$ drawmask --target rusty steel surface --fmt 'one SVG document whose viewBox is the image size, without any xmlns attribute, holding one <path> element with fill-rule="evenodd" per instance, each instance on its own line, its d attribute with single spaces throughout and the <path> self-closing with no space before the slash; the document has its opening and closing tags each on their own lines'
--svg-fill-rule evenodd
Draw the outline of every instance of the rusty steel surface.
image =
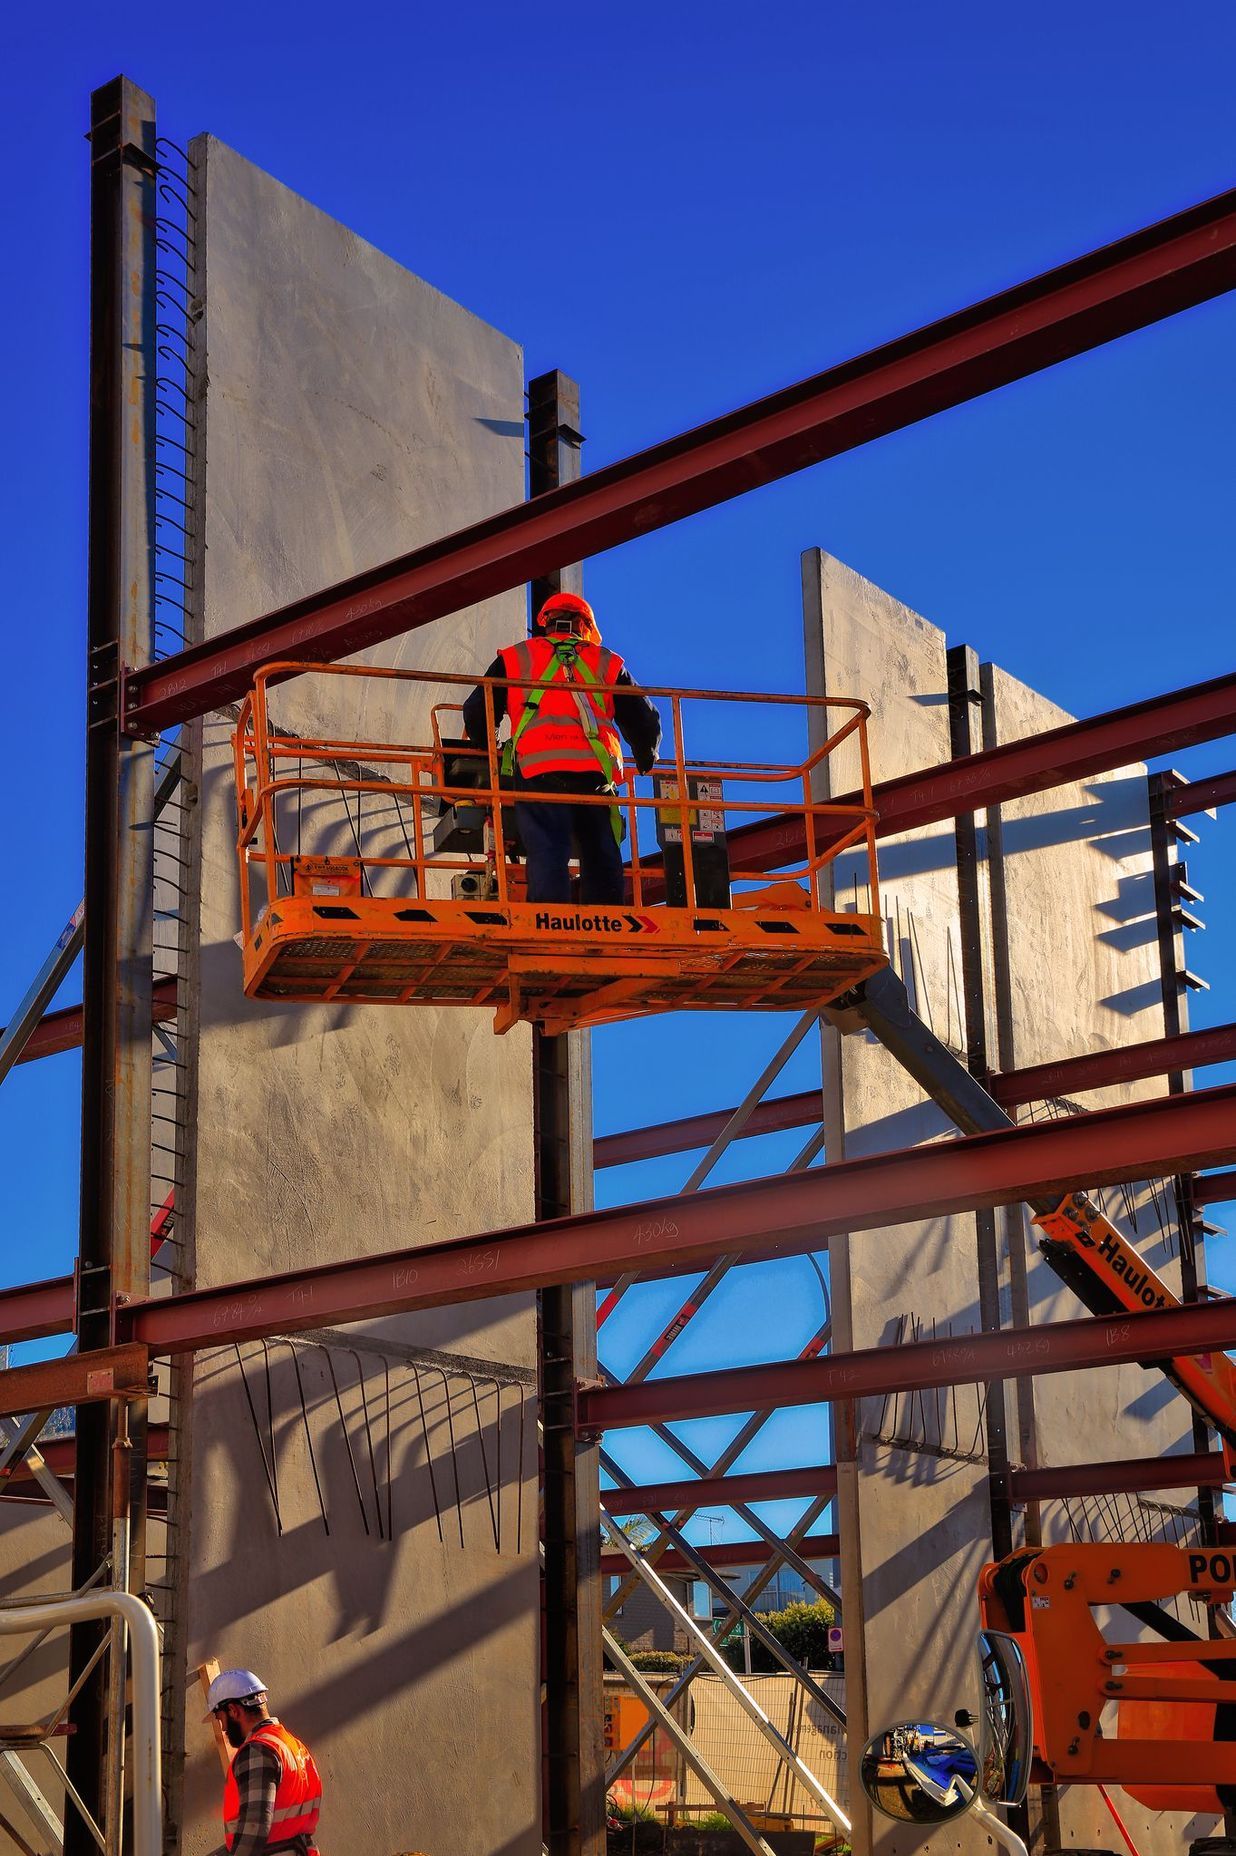
<svg viewBox="0 0 1236 1856">
<path fill-rule="evenodd" d="M 952 1212 L 1064 1193 L 1080 1178 L 1094 1186 L 1223 1164 L 1236 1158 L 1236 1085 L 1184 1094 L 836 1164 L 826 1168 L 541 1223 L 154 1300 L 139 1300 L 118 1312 L 122 1331 L 164 1355 L 287 1331 L 359 1320 L 563 1282 L 593 1280 L 622 1268 L 671 1272 L 704 1266 L 723 1251 L 752 1258 L 791 1255 L 818 1248 L 823 1238 Z"/>
<path fill-rule="evenodd" d="M 1181 818 L 1236 802 L 1236 770 L 1188 781 L 1166 795 L 1164 805 L 1165 816 L 1169 819 Z"/>
<path fill-rule="evenodd" d="M 1208 1175 L 1202 1175 L 1195 1180 L 1193 1186 L 1193 1198 L 1196 1205 L 1200 1206 L 1213 1203 L 1220 1203 L 1236 1199 L 1236 1170 Z"/>
<path fill-rule="evenodd" d="M 76 1439 L 71 1436 L 40 1439 L 38 1446 L 38 1454 L 47 1467 L 63 1480 L 73 1480 L 76 1464 Z M 35 1479 L 35 1473 L 27 1456 L 21 1454 L 0 1470 L 0 1493 L 18 1486 L 24 1493 L 26 1484 Z M 147 1458 L 149 1462 L 167 1462 L 170 1450 L 169 1426 L 152 1424 L 147 1431 Z"/>
<path fill-rule="evenodd" d="M 603 1488 L 600 1498 L 609 1513 L 647 1515 L 715 1504 L 728 1505 L 769 1501 L 836 1493 L 837 1473 L 834 1465 L 816 1465 L 769 1471 L 683 1479 L 636 1487 Z"/>
<path fill-rule="evenodd" d="M 74 1283 L 71 1275 L 0 1289 L 0 1344 L 8 1344 L 74 1332 Z"/>
<path fill-rule="evenodd" d="M 769 1364 L 579 1391 L 577 1423 L 587 1432 L 741 1412 L 763 1405 L 801 1405 L 1008 1378 L 1204 1354 L 1236 1346 L 1236 1298 L 1138 1314 L 1099 1317 L 834 1354 L 812 1361 Z"/>
<path fill-rule="evenodd" d="M 1218 1488 L 1224 1484 L 1224 1460 L 1221 1452 L 1194 1453 L 1054 1467 L 1010 1470 L 1008 1479 L 1010 1500 L 1020 1502 L 1093 1495 L 1166 1490 L 1176 1488 Z"/>
<path fill-rule="evenodd" d="M 22 1063 L 82 1047 L 82 1006 L 78 1004 L 44 1014 L 28 1037 L 16 1062 Z M 152 989 L 152 1023 L 172 1021 L 176 1015 L 176 983 L 174 978 L 164 978 L 154 982 Z"/>
<path fill-rule="evenodd" d="M 815 376 L 545 494 L 130 675 L 125 704 L 129 728 L 160 729 L 241 698 L 257 668 L 274 658 L 321 659 L 345 656 L 824 460 L 1221 294 L 1236 285 L 1236 194 L 1229 191 Z"/>
<path fill-rule="evenodd" d="M 1236 1059 L 1236 1027 L 1234 1023 L 1071 1057 L 990 1077 L 988 1085 L 994 1098 L 1005 1108 L 1162 1075 L 1177 1069 L 1199 1068 Z M 725 1127 L 735 1109 L 728 1108 L 598 1137 L 594 1143 L 594 1165 L 599 1169 L 705 1147 Z M 736 1139 L 819 1124 L 823 1113 L 821 1091 L 810 1090 L 762 1100 Z"/>
<path fill-rule="evenodd" d="M 1183 1070 L 1236 1060 L 1236 1022 L 1041 1064 L 994 1077 L 990 1085 L 993 1096 L 1006 1108 L 1039 1100 L 1070 1095 Z"/>
<path fill-rule="evenodd" d="M 145 1399 L 148 1393 L 148 1354 L 144 1346 L 131 1342 L 123 1345 L 15 1367 L 0 1374 L 0 1415 L 22 1415 L 63 1405 L 99 1404 L 120 1397 Z"/>
<path fill-rule="evenodd" d="M 1141 701 L 874 785 L 877 838 L 939 823 L 957 816 L 1224 736 L 1236 730 L 1236 673 Z M 737 829 L 729 834 L 731 854 L 747 867 L 772 870 L 803 855 L 802 833 L 789 817 Z M 853 796 L 839 795 L 835 803 L 844 804 Z"/>
<path fill-rule="evenodd" d="M 728 1124 L 735 1111 L 733 1107 L 598 1137 L 594 1142 L 594 1166 L 599 1169 L 709 1146 Z M 823 1113 L 821 1091 L 815 1090 L 764 1099 L 755 1105 L 747 1121 L 733 1138 L 744 1139 L 757 1135 L 785 1131 L 820 1122 Z"/>
<path fill-rule="evenodd" d="M 767 1542 L 756 1540 L 720 1543 L 696 1548 L 699 1556 L 715 1569 L 730 1569 L 762 1566 L 780 1550 Z M 805 1535 L 796 1545 L 799 1556 L 809 1561 L 833 1559 L 839 1555 L 839 1536 L 835 1534 Z M 656 1562 L 658 1572 L 691 1572 L 695 1570 L 690 1560 L 674 1549 L 667 1549 Z M 601 1553 L 600 1570 L 604 1576 L 619 1575 L 630 1570 L 629 1563 L 621 1553 Z"/>
</svg>

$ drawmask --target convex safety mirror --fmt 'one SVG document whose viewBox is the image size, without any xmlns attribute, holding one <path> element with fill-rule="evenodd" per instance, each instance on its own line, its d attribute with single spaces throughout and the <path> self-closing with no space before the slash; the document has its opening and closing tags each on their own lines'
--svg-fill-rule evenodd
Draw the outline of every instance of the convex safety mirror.
<svg viewBox="0 0 1236 1856">
<path fill-rule="evenodd" d="M 1022 1649 L 1012 1636 L 983 1630 L 977 1635 L 984 1710 L 980 1785 L 984 1799 L 992 1803 L 1019 1804 L 1024 1798 L 1028 1787 L 1033 1746 L 1033 1720 L 1028 1677 Z"/>
<path fill-rule="evenodd" d="M 901 1722 L 871 1737 L 861 1759 L 860 1776 L 865 1793 L 876 1809 L 894 1820 L 922 1824 L 944 1823 L 963 1814 L 979 1801 L 979 1758 L 973 1746 L 959 1731 L 941 1722 Z"/>
</svg>

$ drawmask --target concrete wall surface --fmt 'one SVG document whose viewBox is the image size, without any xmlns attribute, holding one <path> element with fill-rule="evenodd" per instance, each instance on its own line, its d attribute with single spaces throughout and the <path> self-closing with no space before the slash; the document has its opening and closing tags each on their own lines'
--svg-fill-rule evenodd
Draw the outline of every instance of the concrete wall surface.
<svg viewBox="0 0 1236 1856">
<path fill-rule="evenodd" d="M 358 1334 L 199 1355 L 182 1472 L 182 1641 L 187 1675 L 205 1657 L 254 1668 L 269 1684 L 274 1709 L 312 1745 L 325 1777 L 322 1848 L 386 1855 L 415 1848 L 441 1856 L 530 1856 L 539 1846 L 535 1448 L 529 1390 L 535 1343 L 532 1300 L 519 1297 L 371 1324 Z M 210 382 L 197 418 L 205 442 L 202 621 L 208 636 L 520 500 L 524 489 L 522 353 L 515 345 L 211 137 L 197 141 L 199 370 Z M 201 727 L 199 998 L 191 1260 L 199 1285 L 385 1251 L 523 1221 L 533 1214 L 530 1041 L 525 1028 L 496 1040 L 487 1014 L 390 1007 L 271 1005 L 242 997 L 229 716 L 213 715 Z M 425 699 L 397 683 L 314 678 L 279 686 L 273 708 L 278 726 L 373 741 L 409 738 L 425 717 Z M 518 592 L 415 632 L 372 655 L 383 664 L 477 672 L 525 626 Z M 197 1855 L 218 1843 L 219 1769 L 196 1691 L 186 1698 L 183 1848 Z M 427 1347 L 507 1367 L 497 1386 L 409 1356 Z"/>
<path fill-rule="evenodd" d="M 1001 1418 L 1001 1389 L 962 1385 L 951 1392 L 866 1401 L 836 1414 L 851 1769 L 868 1734 L 902 1719 L 951 1719 L 957 1707 L 977 1708 L 975 1577 L 993 1552 L 989 1473 L 990 1427 Z M 1145 771 L 1133 768 L 1003 808 L 1003 832 L 980 836 L 980 912 L 993 1069 L 1162 1035 L 1160 968 L 1148 879 L 1150 852 Z M 950 758 L 947 641 L 940 630 L 827 554 L 814 549 L 802 557 L 808 691 L 871 702 L 871 754 L 876 781 Z M 858 1235 L 830 1246 L 836 1347 L 868 1347 L 980 1327 L 977 1220 L 972 1213 Z M 1192 1449 L 1189 1409 L 1159 1376 L 1129 1368 L 1056 1376 L 1004 1388 L 1003 1417 L 1011 1463 L 1056 1465 Z M 966 1049 L 955 831 L 945 823 L 880 843 L 881 902 L 891 958 L 921 1016 L 958 1053 Z M 833 1160 L 954 1136 L 951 1126 L 873 1038 L 824 1031 L 825 1153 Z M 993 1232 L 1000 1324 L 1076 1317 L 1085 1312 L 1039 1257 L 1027 1216 L 1014 1207 Z M 1066 719 L 1056 706 L 999 671 L 984 667 L 982 715 L 989 739 L 1013 739 Z M 1104 1206 L 1178 1289 L 1172 1234 L 1158 1208 L 1170 1199 L 1146 1187 L 1104 1194 Z M 1059 1834 L 1065 1844 L 1110 1845 L 1113 1828 L 1096 1794 L 1074 1787 L 1061 1796 Z M 922 1832 L 868 1817 L 855 1799 L 855 1847 L 899 1855 L 927 1844 Z M 1131 1830 L 1143 1853 L 1176 1847 L 1180 1822 L 1129 1806 Z M 1085 1516 L 1048 1503 L 1027 1522 L 1048 1538 L 1104 1531 Z M 838 906 L 849 906 L 862 869 L 844 859 L 835 876 Z M 967 1823 L 948 1827 L 948 1848 L 983 1848 L 986 1833 Z M 857 785 L 857 769 L 843 757 L 832 770 L 831 791 Z M 1115 1102 L 1158 1091 L 1152 1082 L 1092 1099 Z M 1106 1524 L 1158 1527 L 1156 1509 Z M 1166 1510 L 1184 1506 L 1179 1493 L 1162 1497 Z"/>
</svg>

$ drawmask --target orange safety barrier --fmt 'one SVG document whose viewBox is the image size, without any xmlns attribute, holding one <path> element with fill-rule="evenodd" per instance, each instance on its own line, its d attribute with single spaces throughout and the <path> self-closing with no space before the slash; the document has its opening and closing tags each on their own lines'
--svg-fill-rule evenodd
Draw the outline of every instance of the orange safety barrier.
<svg viewBox="0 0 1236 1856">
<path fill-rule="evenodd" d="M 885 965 L 864 703 L 837 699 L 645 688 L 668 723 L 662 758 L 648 780 L 627 771 L 614 797 L 536 794 L 538 803 L 618 807 L 624 822 L 628 861 L 628 899 L 618 907 L 527 902 L 513 825 L 517 793 L 500 773 L 500 743 L 481 750 L 462 741 L 461 699 L 479 684 L 492 721 L 494 690 L 534 684 L 362 666 L 275 663 L 263 668 L 242 705 L 234 735 L 244 986 L 250 996 L 287 1000 L 489 1006 L 499 1032 L 523 1019 L 555 1032 L 663 1010 L 801 1009 L 826 1003 Z M 307 709 L 309 680 L 359 681 L 353 692 L 334 690 L 335 712 L 365 714 L 367 682 L 405 686 L 383 698 L 424 735 L 420 742 L 384 743 L 289 731 L 271 721 L 272 684 L 296 676 L 298 714 Z M 701 737 L 715 739 L 728 704 L 747 737 L 761 718 L 778 746 L 797 726 L 806 752 L 789 763 L 691 757 L 684 743 L 684 707 Z M 806 860 L 775 875 L 728 866 L 727 830 L 772 815 L 790 815 L 789 832 L 808 847 Z M 832 907 L 839 856 L 850 907 Z M 861 789 L 863 804 L 832 805 L 824 794 Z M 830 781 L 829 761 L 845 748 L 844 779 Z"/>
</svg>

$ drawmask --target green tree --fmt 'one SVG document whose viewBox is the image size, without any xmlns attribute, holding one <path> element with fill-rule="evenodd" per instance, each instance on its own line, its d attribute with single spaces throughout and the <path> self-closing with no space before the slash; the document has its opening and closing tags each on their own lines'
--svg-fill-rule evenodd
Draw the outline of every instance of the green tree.
<svg viewBox="0 0 1236 1856">
<path fill-rule="evenodd" d="M 810 1668 L 819 1669 L 832 1667 L 828 1648 L 828 1630 L 836 1621 L 835 1608 L 829 1600 L 821 1598 L 812 1603 L 794 1602 L 780 1611 L 762 1614 L 761 1621 L 794 1659 Z M 754 1673 L 769 1673 L 782 1667 L 765 1645 L 753 1637 L 751 1643 L 751 1666 Z M 741 1629 L 736 1629 L 723 1641 L 722 1650 L 731 1667 L 740 1673 L 745 1666 Z"/>
</svg>

